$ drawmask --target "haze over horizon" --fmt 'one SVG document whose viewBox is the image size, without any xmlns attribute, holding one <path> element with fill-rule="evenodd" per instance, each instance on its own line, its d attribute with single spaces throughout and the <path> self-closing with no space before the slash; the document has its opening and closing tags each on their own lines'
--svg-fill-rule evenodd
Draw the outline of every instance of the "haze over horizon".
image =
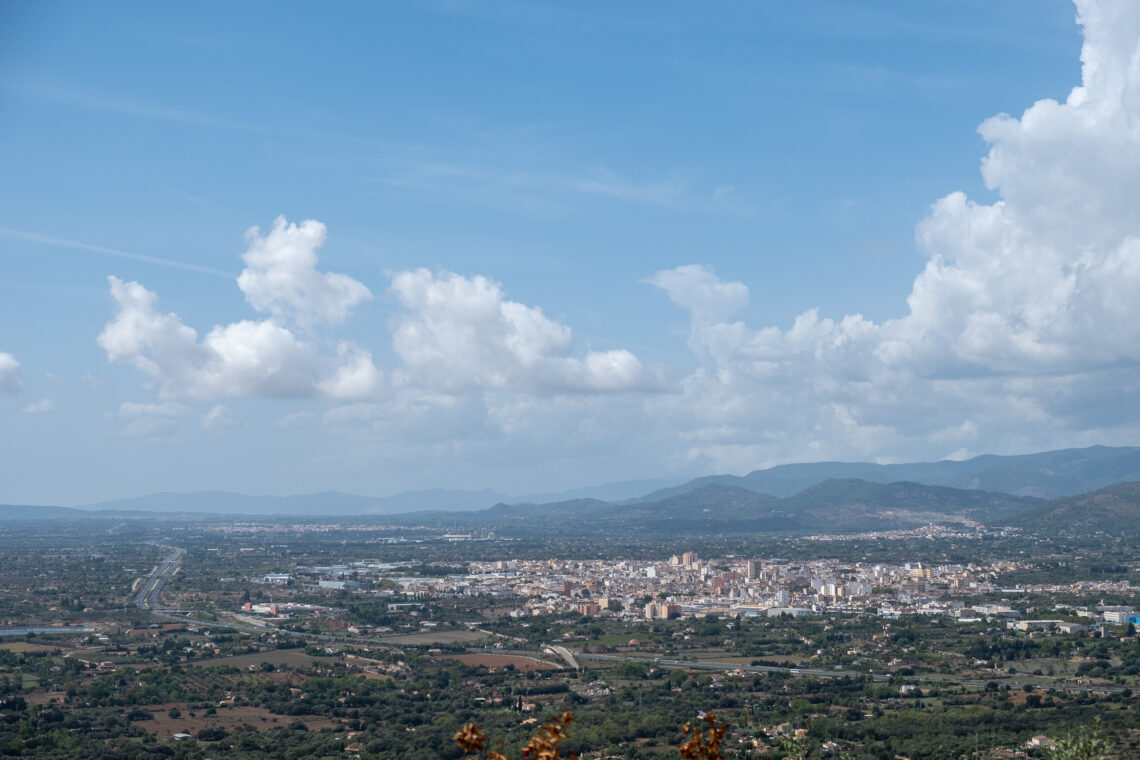
<svg viewBox="0 0 1140 760">
<path fill-rule="evenodd" d="M 858 8 L 823 0 L 791 6 L 733 7 L 712 15 L 683 4 L 635 4 L 594 12 L 579 5 L 419 5 L 354 8 L 317 17 L 264 4 L 172 6 L 5 5 L 0 18 L 0 256 L 0 503 L 79 504 L 158 491 L 220 490 L 275 495 L 333 490 L 373 495 L 428 488 L 491 488 L 516 495 L 632 479 L 734 473 L 800 460 L 911 462 L 1097 445 L 1134 445 L 1140 438 L 1140 216 L 1133 207 L 1140 188 L 1140 5 L 1122 0 L 968 2 L 942 8 L 881 0 Z"/>
</svg>

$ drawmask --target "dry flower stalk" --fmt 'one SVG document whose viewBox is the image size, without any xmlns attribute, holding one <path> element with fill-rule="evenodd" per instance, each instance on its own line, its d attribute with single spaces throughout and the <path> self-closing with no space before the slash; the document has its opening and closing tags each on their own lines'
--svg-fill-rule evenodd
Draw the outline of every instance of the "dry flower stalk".
<svg viewBox="0 0 1140 760">
<path fill-rule="evenodd" d="M 533 735 L 522 749 L 522 757 L 528 760 L 562 760 L 558 747 L 566 737 L 570 724 L 574 722 L 572 714 L 567 710 L 560 716 L 554 716 Z M 465 754 L 477 757 L 485 749 L 487 738 L 477 723 L 472 722 L 463 726 L 453 738 Z M 509 760 L 502 753 L 494 750 L 487 750 L 487 760 Z M 567 760 L 577 760 L 572 754 Z"/>
<path fill-rule="evenodd" d="M 711 712 L 705 712 L 701 717 L 701 721 L 707 725 L 707 729 L 703 729 L 700 725 L 685 724 L 682 729 L 684 734 L 689 738 L 678 747 L 681 756 L 686 760 L 726 760 L 721 751 L 721 747 L 728 728 L 727 724 L 721 723 L 718 727 L 715 714 Z"/>
</svg>

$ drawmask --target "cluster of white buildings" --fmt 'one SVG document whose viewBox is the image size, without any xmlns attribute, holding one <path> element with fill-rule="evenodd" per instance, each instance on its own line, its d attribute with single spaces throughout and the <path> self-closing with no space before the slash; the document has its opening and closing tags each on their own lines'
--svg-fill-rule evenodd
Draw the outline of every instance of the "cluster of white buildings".
<svg viewBox="0 0 1140 760">
<path fill-rule="evenodd" d="M 500 560 L 469 563 L 466 574 L 416 578 L 389 574 L 401 565 L 369 560 L 319 567 L 299 567 L 292 573 L 271 573 L 260 580 L 273 585 L 301 584 L 310 588 L 426 598 L 459 595 L 520 599 L 514 617 L 575 612 L 585 615 L 655 620 L 709 615 L 728 616 L 799 616 L 831 612 L 875 613 L 888 619 L 910 614 L 939 615 L 962 621 L 1008 617 L 1011 626 L 1031 631 L 1077 632 L 1084 629 L 1072 620 L 1021 620 L 1022 613 L 1005 603 L 965 605 L 960 597 L 1000 593 L 1014 598 L 1032 591 L 1126 596 L 1140 591 L 1121 581 L 1002 588 L 1001 575 L 1030 568 L 1027 562 L 999 561 L 985 564 L 865 563 L 825 559 L 806 562 L 739 557 L 704 559 L 690 551 L 659 562 L 631 560 Z M 1068 617 L 1088 617 L 1090 624 L 1140 624 L 1140 618 L 1131 606 L 1102 606 L 1096 610 L 1070 610 Z M 381 591 L 376 583 L 384 574 L 386 587 Z"/>
<path fill-rule="evenodd" d="M 939 601 L 949 591 L 980 593 L 996 590 L 995 580 L 1001 573 L 1024 568 L 1025 564 L 1001 562 L 984 565 L 949 565 L 844 563 L 834 559 L 797 563 L 774 559 L 723 558 L 704 561 L 690 551 L 661 562 L 585 560 L 508 560 L 470 563 L 468 576 L 440 579 L 439 588 L 462 594 L 526 598 L 526 602 L 515 614 L 545 614 L 574 611 L 587 615 L 616 615 L 629 618 L 659 619 L 710 614 L 740 616 L 804 615 L 830 611 L 854 611 L 881 610 L 886 616 L 929 610 L 948 615 L 953 608 Z"/>
</svg>

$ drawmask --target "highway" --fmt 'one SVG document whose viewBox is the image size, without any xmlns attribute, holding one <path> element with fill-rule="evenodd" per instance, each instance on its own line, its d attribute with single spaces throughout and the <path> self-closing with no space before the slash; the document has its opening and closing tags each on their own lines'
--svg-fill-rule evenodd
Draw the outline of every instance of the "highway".
<svg viewBox="0 0 1140 760">
<path fill-rule="evenodd" d="M 169 606 L 161 599 L 165 585 L 179 568 L 185 555 L 185 550 L 177 547 L 162 546 L 171 551 L 145 578 L 134 598 L 134 604 L 141 609 L 146 610 L 156 617 L 174 622 L 203 625 L 205 621 L 193 618 L 192 611 Z M 218 624 L 253 634 L 277 633 L 316 642 L 348 644 L 363 644 L 371 646 L 393 647 L 393 644 L 373 639 L 301 632 L 285 631 L 269 624 L 254 625 L 231 616 L 221 616 Z"/>
<path fill-rule="evenodd" d="M 577 660 L 592 660 L 634 662 L 653 666 L 729 672 L 738 671 L 750 673 L 780 672 L 795 676 L 805 676 L 825 678 L 860 678 L 868 674 L 860 671 L 769 666 L 743 665 L 705 661 L 639 657 L 624 655 L 574 653 Z M 998 683 L 1019 689 L 1028 684 L 1039 690 L 1055 689 L 1059 691 L 1077 692 L 1120 693 L 1125 687 L 1064 684 L 1046 681 L 1018 680 L 1003 680 Z M 920 683 L 934 685 L 984 687 L 989 681 L 982 679 L 960 679 L 914 676 L 896 678 L 899 683 Z M 872 674 L 872 679 L 877 682 L 889 682 L 894 676 L 887 674 Z"/>
<path fill-rule="evenodd" d="M 545 649 L 562 658 L 572 669 L 577 670 L 581 668 L 576 660 L 574 655 L 571 651 L 564 647 L 559 645 L 547 645 Z"/>
<path fill-rule="evenodd" d="M 185 550 L 177 547 L 163 546 L 171 551 L 151 572 L 144 580 L 134 599 L 135 605 L 157 617 L 174 622 L 187 623 L 203 623 L 191 617 L 191 611 L 167 606 L 162 599 L 162 594 L 166 584 L 179 568 L 185 555 Z M 268 625 L 258 626 L 234 619 L 226 618 L 223 624 L 250 633 L 265 633 L 278 630 Z M 289 633 L 309 638 L 319 638 L 316 636 L 307 636 Z"/>
<path fill-rule="evenodd" d="M 158 611 L 163 611 L 167 609 L 162 602 L 161 595 L 166 584 L 180 566 L 185 553 L 183 549 L 175 547 L 163 547 L 170 550 L 170 554 L 155 567 L 143 583 L 134 600 L 135 605 L 143 609 Z"/>
<path fill-rule="evenodd" d="M 744 665 L 721 662 L 627 655 L 571 652 L 560 646 L 544 645 L 544 651 L 495 649 L 471 647 L 466 651 L 473 652 L 534 657 L 554 653 L 565 658 L 559 650 L 565 651 L 575 660 L 588 660 L 637 663 L 655 667 L 713 671 L 719 672 L 770 673 L 776 672 L 798 677 L 841 678 L 861 678 L 870 675 L 873 681 L 883 683 L 895 678 L 900 685 L 907 683 L 984 688 L 991 680 L 1017 690 L 1028 684 L 1041 691 L 1054 690 L 1079 693 L 1121 693 L 1125 687 L 1102 685 L 1081 685 L 1029 680 L 967 679 L 915 676 L 899 677 L 888 674 L 871 674 L 862 671 L 774 666 Z"/>
</svg>

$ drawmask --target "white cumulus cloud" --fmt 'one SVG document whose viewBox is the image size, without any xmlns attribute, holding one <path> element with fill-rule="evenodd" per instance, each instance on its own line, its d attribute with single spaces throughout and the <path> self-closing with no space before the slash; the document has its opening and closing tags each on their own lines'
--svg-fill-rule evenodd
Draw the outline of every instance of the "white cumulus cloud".
<svg viewBox="0 0 1140 760">
<path fill-rule="evenodd" d="M 159 403 L 147 403 L 125 402 L 119 406 L 118 416 L 125 418 L 132 418 L 152 416 L 159 417 L 178 417 L 189 413 L 190 409 L 183 405 L 171 402 Z"/>
<path fill-rule="evenodd" d="M 325 225 L 315 220 L 305 220 L 300 225 L 290 224 L 283 216 L 276 219 L 269 233 L 262 237 L 257 226 L 247 232 L 249 247 L 243 257 L 246 267 L 237 278 L 238 285 L 253 308 L 270 314 L 279 321 L 294 323 L 307 330 L 319 324 L 337 324 L 343 322 L 358 304 L 373 297 L 368 288 L 348 275 L 317 271 L 317 250 L 324 244 L 327 235 Z"/>
<path fill-rule="evenodd" d="M 132 364 L 150 377 L 151 386 L 160 397 L 210 399 L 237 396 L 283 398 L 325 396 L 338 399 L 349 399 L 377 394 L 383 378 L 368 352 L 349 342 L 341 342 L 334 353 L 321 351 L 317 342 L 303 332 L 317 324 L 341 322 L 356 304 L 372 295 L 363 285 L 345 276 L 317 272 L 315 251 L 324 240 L 324 226 L 311 220 L 296 226 L 279 217 L 270 233 L 261 238 L 255 227 L 250 233 L 250 248 L 246 255 L 247 267 L 237 281 L 254 308 L 271 313 L 269 318 L 216 325 L 203 336 L 172 313 L 163 313 L 157 309 L 157 295 L 140 284 L 109 277 L 116 312 L 97 339 L 110 361 Z"/>
<path fill-rule="evenodd" d="M 541 309 L 506 299 L 500 284 L 483 276 L 465 277 L 451 272 L 433 273 L 423 268 L 395 274 L 390 291 L 407 310 L 393 320 L 393 346 L 402 363 L 408 381 L 455 392 L 470 388 L 526 390 L 540 392 L 598 392 L 642 389 L 649 383 L 644 366 L 629 350 L 589 351 L 583 359 L 571 356 L 572 336 L 570 328 L 548 318 Z"/>
<path fill-rule="evenodd" d="M 127 422 L 119 433 L 125 437 L 139 437 L 158 442 L 172 440 L 178 433 L 180 429 L 179 419 L 193 411 L 189 406 L 169 401 L 159 403 L 137 402 L 122 402 L 113 416 Z"/>
<path fill-rule="evenodd" d="M 54 408 L 54 403 L 49 399 L 43 399 L 43 400 L 29 404 L 22 409 L 22 412 L 34 414 L 37 413 L 46 413 L 52 411 Z"/>
<path fill-rule="evenodd" d="M 355 278 L 319 270 L 317 255 L 327 236 L 321 223 L 276 221 L 268 233 L 252 229 L 238 286 L 259 318 L 215 326 L 202 334 L 157 306 L 157 296 L 139 284 L 110 279 L 117 312 L 98 338 L 109 359 L 138 366 L 163 401 L 241 396 L 327 398 L 346 402 L 335 409 L 291 414 L 278 424 L 343 429 L 374 443 L 394 458 L 408 441 L 437 458 L 468 450 L 490 457 L 502 440 L 527 441 L 528 456 L 545 450 L 558 459 L 552 426 L 567 432 L 587 450 L 617 449 L 633 430 L 654 431 L 645 448 L 687 466 L 738 471 L 794 459 L 856 458 L 881 460 L 956 457 L 983 450 L 1034 450 L 1071 445 L 1133 442 L 1140 432 L 1140 351 L 1140 162 L 1140 4 L 1123 0 L 1077 0 L 1084 36 L 1082 80 L 1063 102 L 1040 100 L 1018 116 L 996 115 L 978 128 L 989 147 L 981 172 L 997 200 L 986 204 L 955 191 L 936 201 L 916 229 L 916 244 L 926 259 L 895 319 L 879 321 L 812 308 L 778 326 L 751 326 L 737 316 L 749 302 L 749 288 L 696 263 L 664 270 L 647 279 L 690 315 L 689 344 L 701 365 L 666 390 L 656 372 L 628 350 L 576 352 L 571 328 L 537 307 L 509 299 L 502 285 L 489 277 L 418 268 L 392 274 L 388 294 L 397 309 L 388 322 L 395 365 L 383 371 L 368 348 L 326 334 L 373 294 Z M 0 390 L 17 389 L 19 364 L 0 353 Z"/>
<path fill-rule="evenodd" d="M 0 393 L 15 393 L 19 391 L 23 388 L 22 372 L 21 366 L 14 356 L 8 353 L 0 352 Z"/>
<path fill-rule="evenodd" d="M 202 427 L 208 429 L 230 427 L 236 425 L 237 421 L 230 409 L 224 405 L 220 404 L 216 404 L 211 409 L 201 416 L 201 423 Z"/>
<path fill-rule="evenodd" d="M 346 341 L 338 344 L 335 361 L 329 373 L 318 382 L 317 387 L 319 395 L 338 400 L 351 400 L 377 397 L 383 389 L 385 380 L 384 372 L 374 363 L 370 352 L 351 342 Z"/>
<path fill-rule="evenodd" d="M 179 431 L 179 425 L 169 417 L 148 417 L 133 418 L 121 431 L 122 437 L 135 438 L 144 438 L 152 442 L 165 442 L 175 440 Z"/>
<path fill-rule="evenodd" d="M 684 265 L 671 270 L 662 270 L 646 281 L 665 291 L 674 303 L 691 312 L 694 321 L 701 323 L 714 323 L 723 321 L 748 304 L 749 294 L 747 287 L 740 283 L 722 281 L 709 269 L 701 265 Z"/>
<path fill-rule="evenodd" d="M 318 381 L 314 349 L 285 328 L 271 320 L 238 322 L 215 327 L 200 340 L 196 331 L 183 323 L 176 314 L 156 311 L 157 295 L 135 282 L 125 282 L 110 276 L 111 293 L 116 305 L 116 313 L 97 339 L 111 362 L 129 362 L 150 376 L 154 389 L 164 398 L 184 397 L 205 398 L 247 395 L 286 397 L 313 395 Z"/>
<path fill-rule="evenodd" d="M 636 356 L 627 350 L 591 351 L 574 356 L 571 329 L 545 316 L 541 309 L 506 299 L 500 284 L 483 276 L 466 277 L 420 269 L 393 274 L 389 291 L 403 309 L 391 322 L 393 349 L 402 363 L 387 373 L 376 364 L 370 351 L 348 340 L 326 345 L 313 328 L 342 322 L 372 292 L 348 276 L 318 272 L 316 252 L 326 238 L 324 225 L 310 220 L 296 226 L 279 217 L 266 236 L 253 227 L 238 284 L 252 307 L 270 316 L 215 326 L 202 336 L 175 314 L 160 311 L 156 294 L 137 283 L 108 278 L 117 310 L 97 339 L 110 361 L 132 364 L 148 376 L 152 387 L 162 399 L 214 399 L 238 396 L 282 398 L 319 397 L 345 401 L 374 399 L 412 387 L 424 395 L 506 390 L 546 394 L 618 392 L 645 389 L 657 381 Z"/>
<path fill-rule="evenodd" d="M 985 121 L 979 131 L 990 145 L 982 176 L 1000 200 L 984 205 L 955 192 L 937 201 L 916 230 L 917 243 L 929 260 L 915 280 L 902 317 L 876 324 L 856 313 L 832 320 L 814 309 L 799 315 L 789 328 L 753 328 L 731 317 L 748 299 L 744 284 L 723 282 L 698 265 L 663 271 L 649 280 L 692 314 L 692 346 L 705 365 L 685 381 L 682 395 L 651 402 L 685 429 L 691 444 L 685 455 L 740 469 L 794 457 L 959 455 L 963 446 L 1036 450 L 1091 434 L 1110 441 L 1140 433 L 1140 420 L 1108 409 L 1135 409 L 1140 379 L 1140 239 L 1140 71 L 1140 4 L 1118 0 L 1078 0 L 1079 20 L 1085 31 L 1082 84 L 1063 102 L 1039 100 L 1018 118 L 1003 114 Z"/>
</svg>

